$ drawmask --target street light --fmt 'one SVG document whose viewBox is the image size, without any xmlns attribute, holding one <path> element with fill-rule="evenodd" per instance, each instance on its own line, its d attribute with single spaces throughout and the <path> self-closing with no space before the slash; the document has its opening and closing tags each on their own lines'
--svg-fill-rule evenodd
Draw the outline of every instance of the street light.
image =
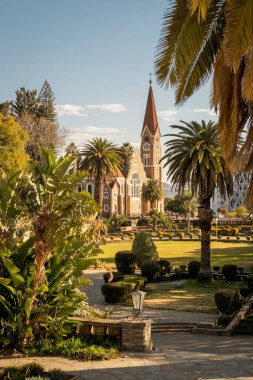
<svg viewBox="0 0 253 380">
<path fill-rule="evenodd" d="M 133 319 L 138 319 L 138 318 L 142 320 L 142 316 L 141 313 L 143 309 L 145 295 L 148 293 L 139 290 L 133 291 L 135 292 L 130 293 L 132 299 L 133 313 Z"/>
<path fill-rule="evenodd" d="M 214 214 L 215 225 L 215 229 L 216 243 L 217 241 L 217 226 L 218 216 L 215 212 Z"/>
</svg>

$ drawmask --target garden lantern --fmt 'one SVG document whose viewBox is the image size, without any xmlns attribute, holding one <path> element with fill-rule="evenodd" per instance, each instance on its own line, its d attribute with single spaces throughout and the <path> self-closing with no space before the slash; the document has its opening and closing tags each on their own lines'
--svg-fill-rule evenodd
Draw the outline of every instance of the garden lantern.
<svg viewBox="0 0 253 380">
<path fill-rule="evenodd" d="M 147 293 L 139 290 L 133 291 L 135 292 L 130 293 L 132 299 L 133 311 L 133 317 L 134 319 L 138 319 L 138 318 L 142 319 L 141 313 L 143 309 L 145 294 Z"/>
</svg>

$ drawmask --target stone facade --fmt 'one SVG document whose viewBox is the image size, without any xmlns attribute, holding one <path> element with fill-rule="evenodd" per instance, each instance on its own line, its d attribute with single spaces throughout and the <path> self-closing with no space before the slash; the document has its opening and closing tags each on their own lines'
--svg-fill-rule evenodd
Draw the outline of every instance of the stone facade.
<svg viewBox="0 0 253 380">
<path fill-rule="evenodd" d="M 136 148 L 133 153 L 130 165 L 130 169 L 127 178 L 124 178 L 123 174 L 118 172 L 111 176 L 107 179 L 104 187 L 103 214 L 106 218 L 118 214 L 124 214 L 126 217 L 135 218 L 150 212 L 150 206 L 149 202 L 144 202 L 141 197 L 141 190 L 143 183 L 150 179 L 155 179 L 159 180 L 162 186 L 162 166 L 160 162 L 162 154 L 161 139 L 161 135 L 158 123 L 155 106 L 152 88 L 150 80 L 150 85 L 141 136 L 141 140 L 140 149 Z M 94 179 L 86 179 L 81 188 L 91 193 L 94 197 Z M 157 202 L 156 207 L 159 211 L 164 211 L 164 198 L 161 201 Z"/>
</svg>

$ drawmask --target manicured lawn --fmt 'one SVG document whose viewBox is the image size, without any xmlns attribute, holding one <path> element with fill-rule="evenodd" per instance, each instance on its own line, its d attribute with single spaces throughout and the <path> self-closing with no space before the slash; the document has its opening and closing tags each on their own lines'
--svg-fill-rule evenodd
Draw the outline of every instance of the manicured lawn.
<svg viewBox="0 0 253 380">
<path fill-rule="evenodd" d="M 218 313 L 214 300 L 214 293 L 221 288 L 228 288 L 239 289 L 242 287 L 247 286 L 242 282 L 230 282 L 221 280 L 206 284 L 200 283 L 196 280 L 186 280 L 180 284 L 177 282 L 167 282 L 147 284 L 145 290 L 147 293 L 145 301 L 145 306 L 163 309 L 167 309 L 181 311 L 203 312 L 210 313 Z"/>
<path fill-rule="evenodd" d="M 221 266 L 225 264 L 235 264 L 241 267 L 244 267 L 244 271 L 253 271 L 253 243 L 249 242 L 236 242 L 226 241 L 228 242 L 213 241 L 211 244 L 211 256 L 212 266 L 216 265 Z M 187 265 L 192 260 L 200 260 L 200 241 L 155 241 L 160 258 L 168 259 L 174 267 L 181 265 Z M 131 250 L 132 242 L 117 242 L 109 243 L 100 247 L 104 250 L 104 254 L 99 255 L 99 258 L 114 266 L 114 257 L 116 252 L 122 250 Z"/>
</svg>

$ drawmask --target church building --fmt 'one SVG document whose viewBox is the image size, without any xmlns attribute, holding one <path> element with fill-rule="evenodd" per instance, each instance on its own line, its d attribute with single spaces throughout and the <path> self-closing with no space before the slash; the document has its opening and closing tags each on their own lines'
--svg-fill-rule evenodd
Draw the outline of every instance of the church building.
<svg viewBox="0 0 253 380">
<path fill-rule="evenodd" d="M 150 204 L 142 199 L 141 194 L 142 184 L 151 179 L 156 179 L 162 184 L 162 167 L 160 161 L 162 153 L 161 140 L 161 135 L 159 127 L 152 87 L 152 81 L 150 80 L 150 84 L 143 124 L 141 132 L 141 137 L 140 148 L 135 149 L 131 159 L 129 172 L 126 179 L 121 172 L 117 171 L 107 179 L 104 187 L 103 208 L 103 214 L 106 218 L 118 214 L 123 214 L 129 218 L 135 218 L 147 214 L 150 210 Z M 82 186 L 94 196 L 94 181 L 90 180 L 86 180 Z M 164 198 L 157 202 L 156 208 L 160 211 L 164 211 Z"/>
</svg>

